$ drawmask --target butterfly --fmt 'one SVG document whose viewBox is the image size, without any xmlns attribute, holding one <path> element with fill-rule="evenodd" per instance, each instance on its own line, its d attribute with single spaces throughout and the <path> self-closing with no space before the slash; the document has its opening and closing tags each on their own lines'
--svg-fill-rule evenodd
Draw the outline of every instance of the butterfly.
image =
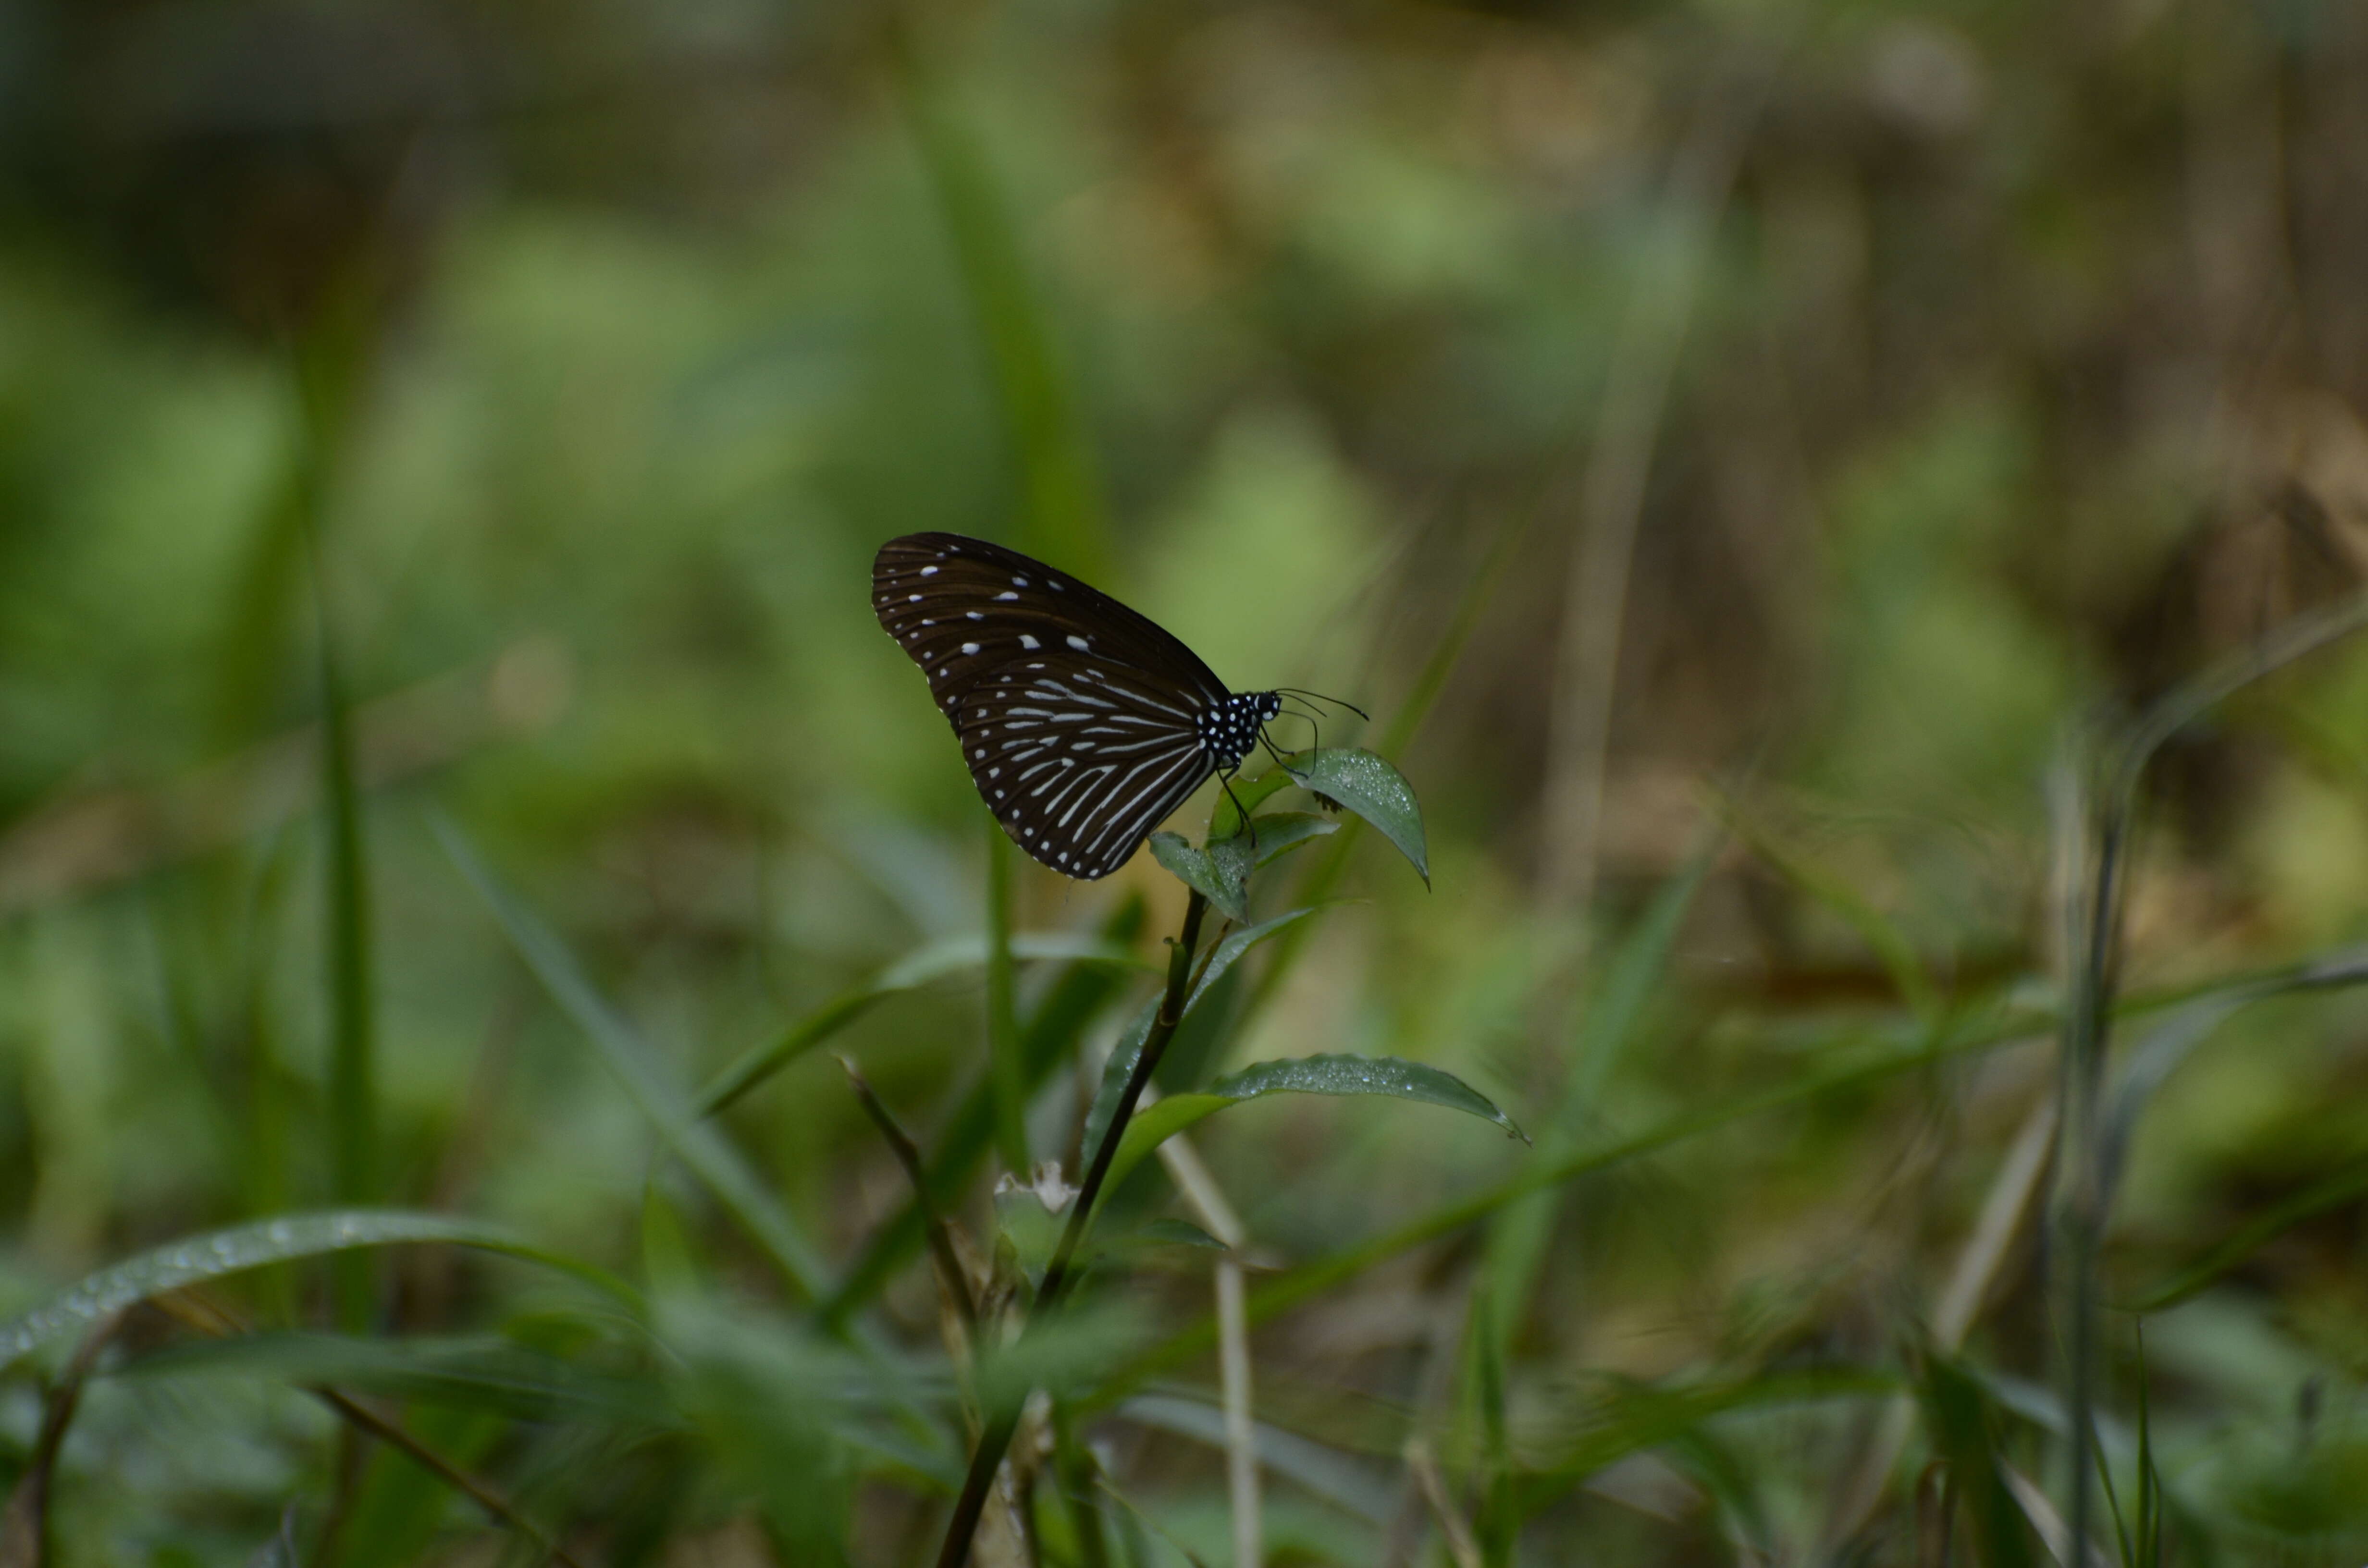
<svg viewBox="0 0 2368 1568">
<path fill-rule="evenodd" d="M 880 623 L 927 675 L 933 696 L 953 726 L 973 781 L 1005 831 L 1031 858 L 1075 879 L 1099 880 L 1122 867 L 1147 835 L 1214 774 L 1229 778 L 1283 708 L 1280 691 L 1234 693 L 1184 643 L 1146 618 L 1072 576 L 1010 550 L 965 536 L 931 532 L 898 537 L 881 547 L 873 565 L 873 605 Z"/>
</svg>

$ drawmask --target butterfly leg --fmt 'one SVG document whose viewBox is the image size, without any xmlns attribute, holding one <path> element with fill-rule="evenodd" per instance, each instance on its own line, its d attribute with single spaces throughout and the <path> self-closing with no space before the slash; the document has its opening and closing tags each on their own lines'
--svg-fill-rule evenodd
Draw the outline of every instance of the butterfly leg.
<svg viewBox="0 0 2368 1568">
<path fill-rule="evenodd" d="M 1257 837 L 1254 821 L 1232 789 L 1231 780 L 1238 771 L 1238 767 L 1226 769 L 1219 775 L 1221 788 L 1233 802 L 1249 835 L 1253 851 L 1257 846 Z"/>
</svg>

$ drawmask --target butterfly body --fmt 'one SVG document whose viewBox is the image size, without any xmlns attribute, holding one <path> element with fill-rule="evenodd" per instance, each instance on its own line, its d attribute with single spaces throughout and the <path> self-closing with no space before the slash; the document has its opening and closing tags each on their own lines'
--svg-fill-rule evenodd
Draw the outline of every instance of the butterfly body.
<svg viewBox="0 0 2368 1568">
<path fill-rule="evenodd" d="M 873 566 L 874 608 L 882 626 L 928 677 L 932 694 L 954 728 L 973 781 L 1008 835 L 1037 860 L 1075 878 L 1099 879 L 1123 865 L 1145 836 L 1213 774 L 1231 774 L 1282 707 L 1276 692 L 1232 693 L 1189 647 L 1147 619 L 1070 575 L 1001 546 L 959 535 L 923 532 L 882 545 Z"/>
</svg>

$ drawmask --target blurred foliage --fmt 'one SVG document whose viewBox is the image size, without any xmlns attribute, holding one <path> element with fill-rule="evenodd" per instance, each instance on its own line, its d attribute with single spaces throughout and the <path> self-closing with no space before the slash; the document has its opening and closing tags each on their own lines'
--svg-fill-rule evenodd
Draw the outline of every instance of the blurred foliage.
<svg viewBox="0 0 2368 1568">
<path fill-rule="evenodd" d="M 1429 892 L 1372 835 L 1346 826 L 1262 872 L 1249 919 L 1327 901 L 1208 993 L 1159 1079 L 1179 1096 L 1271 1059 L 1350 1052 L 1450 1074 L 1540 1138 L 1534 1151 L 1420 1108 L 1293 1094 L 1210 1117 L 1188 1134 L 1246 1230 L 1268 1558 L 1277 1563 L 1836 1562 L 2040 1561 L 2066 1507 L 2073 1438 L 2046 1161 L 2066 951 L 2063 888 L 2087 872 L 2059 802 L 2099 734 L 2210 662 L 2360 588 L 2368 528 L 2368 12 L 2335 0 L 1709 6 L 1566 0 L 847 4 L 0 0 L 0 1308 L 193 1233 L 336 1205 L 450 1215 L 526 1249 L 297 1247 L 191 1266 L 87 1347 L 52 1338 L 0 1382 L 0 1562 L 63 1564 L 476 1562 L 553 1541 L 581 1562 L 927 1562 L 973 1437 L 924 1232 L 941 1211 L 992 1302 L 1025 1283 L 998 1208 L 984 982 L 985 822 L 920 682 L 868 614 L 867 562 L 892 534 L 950 528 L 1053 554 L 1161 619 L 1233 682 L 1339 693 L 1322 743 L 1391 748 L 1426 810 Z M 2368 1003 L 2348 991 L 2368 918 L 2368 651 L 2344 644 L 2253 686 L 2175 738 L 2147 777 L 2121 926 L 2114 1087 L 2132 1119 L 2103 1249 L 2098 1540 L 2129 1561 L 2355 1563 L 2368 1542 L 2368 1282 L 2360 1263 Z M 1023 1432 L 1034 1510 L 979 1562 L 1223 1562 L 1231 1548 L 1204 1220 L 1149 1159 L 1114 1191 L 1090 1311 L 981 1372 L 1061 1393 Z M 1069 884 L 1015 858 L 1015 1067 L 1031 1154 L 1075 1174 L 1103 1054 L 1143 1008 L 1186 895 L 1146 853 L 1104 884 Z M 928 1161 L 926 1205 L 830 1062 L 854 1058 Z M 1579 628 L 1618 616 L 1604 744 L 1588 748 Z M 1634 528 L 1624 578 L 1582 571 L 1588 529 Z M 2160 1478 L 2160 1555 L 2135 1530 L 2142 1437 Z M 1604 477 L 1625 438 L 1645 460 L 1634 510 Z"/>
</svg>

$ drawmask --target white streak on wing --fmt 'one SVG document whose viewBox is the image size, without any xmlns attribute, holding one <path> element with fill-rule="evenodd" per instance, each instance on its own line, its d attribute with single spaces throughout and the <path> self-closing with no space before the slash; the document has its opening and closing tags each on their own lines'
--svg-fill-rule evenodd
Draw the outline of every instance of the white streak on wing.
<svg viewBox="0 0 2368 1568">
<path fill-rule="evenodd" d="M 1190 722 L 1195 722 L 1198 705 L 1194 703 L 1194 711 L 1189 711 L 1161 701 L 1137 688 L 1112 682 L 1104 682 L 1106 687 L 1124 699 L 1133 706 L 1165 713 Z"/>
<path fill-rule="evenodd" d="M 1078 809 L 1086 804 L 1094 792 L 1090 788 L 1080 792 L 1077 799 L 1060 818 L 1058 825 L 1065 828 Z M 1086 769 L 1081 777 L 1093 776 L 1105 777 L 1115 770 L 1116 764 L 1106 764 L 1093 768 Z"/>
<path fill-rule="evenodd" d="M 1048 817 L 1095 769 L 1078 771 L 1072 767 L 1049 780 L 1033 793 L 1043 800 L 1039 810 Z"/>
<path fill-rule="evenodd" d="M 1088 695 L 1063 683 L 1048 678 L 1040 678 L 1029 687 L 1030 696 L 1045 700 L 1065 699 L 1085 703 L 1097 708 L 1116 710 L 1117 704 Z"/>
<path fill-rule="evenodd" d="M 1113 798 L 1110 824 L 1095 841 L 1096 846 L 1108 838 L 1110 833 L 1123 826 L 1144 798 L 1166 788 L 1178 777 L 1179 769 L 1189 776 L 1191 787 L 1197 788 L 1201 759 L 1198 745 L 1186 744 L 1139 761 L 1117 780 L 1110 793 Z M 1121 802 L 1114 800 L 1147 771 L 1156 769 L 1151 778 L 1133 796 Z"/>
<path fill-rule="evenodd" d="M 1125 835 L 1118 841 L 1131 851 L 1133 844 L 1197 789 L 1207 773 L 1197 745 L 1185 750 L 1124 802 L 1111 809 L 1107 825 L 1087 848 L 1096 854 L 1117 835 Z M 1156 758 L 1130 772 L 1119 787 L 1123 788 L 1146 766 L 1156 765 L 1161 759 Z M 1158 802 L 1151 812 L 1143 812 L 1143 802 L 1149 798 Z"/>
<path fill-rule="evenodd" d="M 1127 744 L 1096 743 L 1096 748 L 1101 755 L 1115 756 L 1127 756 L 1142 752 L 1148 748 L 1157 747 L 1165 749 L 1177 744 L 1177 737 L 1172 734 L 1161 734 L 1144 739 L 1139 739 Z"/>
</svg>

